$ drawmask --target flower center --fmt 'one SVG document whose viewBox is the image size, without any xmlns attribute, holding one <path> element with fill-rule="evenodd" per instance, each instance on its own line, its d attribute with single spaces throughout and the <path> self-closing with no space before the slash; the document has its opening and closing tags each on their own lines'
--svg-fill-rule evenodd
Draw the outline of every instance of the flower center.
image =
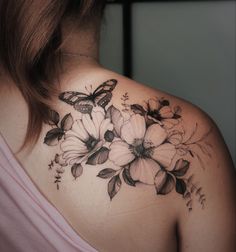
<svg viewBox="0 0 236 252">
<path fill-rule="evenodd" d="M 135 139 L 135 140 L 132 146 L 132 150 L 133 154 L 137 157 L 147 157 L 148 155 L 148 150 L 144 147 L 143 142 L 143 140 L 141 139 Z"/>
<path fill-rule="evenodd" d="M 162 118 L 158 110 L 149 110 L 147 114 L 152 117 L 159 121 L 163 120 L 162 119 Z"/>
<path fill-rule="evenodd" d="M 100 141 L 91 136 L 89 136 L 89 139 L 85 142 L 86 146 L 89 151 L 93 149 L 94 149 L 94 148 L 97 144 L 97 143 Z"/>
</svg>

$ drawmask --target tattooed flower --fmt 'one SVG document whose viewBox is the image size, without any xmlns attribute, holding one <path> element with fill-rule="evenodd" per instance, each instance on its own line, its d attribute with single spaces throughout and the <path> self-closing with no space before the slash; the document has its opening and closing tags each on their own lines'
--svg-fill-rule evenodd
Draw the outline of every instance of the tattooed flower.
<svg viewBox="0 0 236 252">
<path fill-rule="evenodd" d="M 171 128 L 179 122 L 178 120 L 181 116 L 178 113 L 179 108 L 176 108 L 173 112 L 169 104 L 169 101 L 165 100 L 149 99 L 147 106 L 147 115 L 148 119 L 161 124 L 162 125 L 166 128 Z"/>
<path fill-rule="evenodd" d="M 146 104 L 145 108 L 137 104 L 135 104 L 131 105 L 131 109 L 136 113 L 143 115 L 145 115 L 147 122 L 148 125 L 155 123 L 157 123 L 164 127 L 164 128 L 169 129 L 178 124 L 180 120 L 178 120 L 181 116 L 179 115 L 180 111 L 179 107 L 174 108 L 174 110 L 171 108 L 168 100 L 149 99 L 147 103 Z"/>
<path fill-rule="evenodd" d="M 170 166 L 172 160 L 176 152 L 174 145 L 166 142 L 167 134 L 165 130 L 158 124 L 153 124 L 146 129 L 146 123 L 144 117 L 138 114 L 134 114 L 121 128 L 121 140 L 114 141 L 110 147 L 109 159 L 119 166 L 123 167 L 128 165 L 130 170 L 130 174 L 133 180 L 148 184 L 154 184 L 154 180 L 155 176 L 162 168 Z"/>
<path fill-rule="evenodd" d="M 183 137 L 184 133 L 180 131 L 175 130 L 175 131 L 170 132 L 168 135 L 168 142 L 172 143 L 174 145 L 180 145 L 183 141 Z"/>
<path fill-rule="evenodd" d="M 61 148 L 63 152 L 63 157 L 68 164 L 80 163 L 85 160 L 87 160 L 89 156 L 93 154 L 97 151 L 101 149 L 102 146 L 106 140 L 105 139 L 113 129 L 113 125 L 111 123 L 109 118 L 105 118 L 104 110 L 100 107 L 95 107 L 91 113 L 91 115 L 87 114 L 82 114 L 82 119 L 76 120 L 72 126 L 71 130 L 67 131 L 65 135 L 65 140 L 61 143 Z M 104 154 L 104 147 L 102 150 Z"/>
</svg>

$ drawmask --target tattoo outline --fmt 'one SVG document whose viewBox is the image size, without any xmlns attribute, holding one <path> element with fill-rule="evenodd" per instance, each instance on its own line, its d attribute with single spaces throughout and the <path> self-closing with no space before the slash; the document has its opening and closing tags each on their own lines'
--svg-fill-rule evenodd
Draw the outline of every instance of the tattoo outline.
<svg viewBox="0 0 236 252">
<path fill-rule="evenodd" d="M 204 140 L 210 134 L 211 129 L 199 139 L 194 141 L 193 139 L 198 129 L 197 123 L 190 137 L 184 140 L 186 132 L 177 128 L 182 122 L 181 110 L 179 106 L 172 108 L 169 101 L 164 98 L 152 98 L 142 104 L 129 104 L 129 96 L 127 92 L 121 97 L 123 109 L 119 110 L 110 103 L 112 99 L 112 92 L 117 84 L 117 80 L 111 79 L 101 84 L 90 94 L 72 91 L 64 92 L 59 95 L 59 99 L 74 107 L 79 114 L 79 118 L 74 119 L 71 114 L 64 115 L 60 123 L 60 115 L 55 111 L 51 111 L 51 120 L 47 123 L 53 127 L 47 133 L 43 142 L 49 146 L 54 146 L 60 143 L 61 153 L 56 155 L 48 166 L 51 171 L 56 166 L 55 182 L 58 190 L 64 172 L 70 167 L 71 173 L 75 180 L 82 175 L 86 165 L 99 165 L 104 164 L 109 160 L 118 168 L 110 167 L 100 170 L 97 177 L 108 181 L 107 191 L 111 201 L 122 187 L 122 183 L 135 187 L 137 183 L 145 184 L 154 186 L 157 195 L 166 195 L 174 190 L 184 198 L 189 211 L 192 210 L 193 196 L 197 197 L 199 203 L 204 207 L 206 198 L 201 187 L 195 183 L 193 175 L 187 177 L 191 164 L 190 158 L 196 158 L 204 169 L 201 157 L 191 146 L 198 146 L 205 155 L 211 157 L 210 151 L 211 145 Z M 122 112 L 128 114 L 128 120 L 123 116 Z"/>
</svg>

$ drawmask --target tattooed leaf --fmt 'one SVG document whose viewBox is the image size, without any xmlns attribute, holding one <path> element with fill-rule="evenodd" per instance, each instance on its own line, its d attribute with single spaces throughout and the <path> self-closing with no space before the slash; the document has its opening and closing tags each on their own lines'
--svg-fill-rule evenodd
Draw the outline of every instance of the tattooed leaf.
<svg viewBox="0 0 236 252">
<path fill-rule="evenodd" d="M 162 170 L 160 170 L 156 175 L 154 181 L 155 186 L 157 194 L 165 195 L 172 191 L 174 187 L 174 180 L 172 176 L 166 172 Z"/>
<path fill-rule="evenodd" d="M 178 176 L 180 177 L 185 175 L 189 168 L 190 164 L 190 162 L 186 160 L 182 159 L 178 159 L 176 163 L 173 172 L 172 170 L 172 174 L 176 175 L 174 176 Z"/>
<path fill-rule="evenodd" d="M 121 125 L 122 126 L 124 122 L 124 119 L 120 111 L 112 105 L 108 108 L 106 116 L 106 118 L 110 118 L 110 119 L 114 126 L 115 131 L 118 136 L 120 136 Z"/>
<path fill-rule="evenodd" d="M 59 113 L 53 110 L 50 110 L 49 112 L 49 116 L 50 118 L 48 122 L 49 125 L 57 125 L 60 119 Z"/>
<path fill-rule="evenodd" d="M 180 194 L 184 195 L 184 194 L 186 191 L 186 186 L 185 182 L 181 179 L 178 179 L 177 177 L 176 182 L 176 192 Z"/>
<path fill-rule="evenodd" d="M 65 115 L 61 122 L 61 128 L 65 131 L 67 131 L 71 129 L 73 124 L 73 119 L 71 115 L 71 113 L 70 113 L 66 115 Z"/>
<path fill-rule="evenodd" d="M 73 176 L 75 179 L 81 176 L 83 172 L 83 168 L 81 164 L 77 163 L 79 164 L 76 163 L 74 164 L 73 164 L 71 168 L 71 172 Z"/>
<path fill-rule="evenodd" d="M 55 162 L 56 163 L 62 166 L 63 167 L 68 165 L 68 164 L 64 158 L 63 160 L 63 155 L 62 154 L 60 155 L 57 153 L 55 156 L 54 160 Z"/>
<path fill-rule="evenodd" d="M 181 115 L 175 114 L 173 115 L 173 119 L 177 119 L 181 118 Z"/>
<path fill-rule="evenodd" d="M 108 186 L 108 193 L 110 197 L 110 200 L 114 199 L 113 198 L 117 193 L 120 190 L 122 182 L 119 176 L 119 174 L 115 176 L 109 181 Z"/>
<path fill-rule="evenodd" d="M 60 174 L 64 173 L 65 171 L 66 170 L 62 167 L 58 167 L 56 170 L 57 173 Z"/>
<path fill-rule="evenodd" d="M 145 109 L 140 105 L 138 104 L 133 104 L 132 106 L 131 104 L 131 109 L 135 114 L 139 114 L 143 116 L 143 115 L 147 114 L 146 113 Z"/>
<path fill-rule="evenodd" d="M 182 117 L 180 115 L 182 111 L 181 107 L 179 106 L 175 106 L 174 109 L 174 114 L 179 117 Z"/>
<path fill-rule="evenodd" d="M 59 140 L 61 140 L 62 136 L 64 135 L 64 131 L 62 129 L 58 128 L 55 128 L 47 132 L 46 137 L 44 139 L 44 143 L 50 146 L 54 146 L 58 144 Z"/>
<path fill-rule="evenodd" d="M 106 168 L 106 169 L 101 170 L 98 174 L 97 176 L 104 179 L 111 178 L 114 174 L 115 176 L 116 171 L 110 168 Z"/>
<path fill-rule="evenodd" d="M 105 147 L 101 147 L 101 148 L 90 156 L 87 161 L 86 164 L 93 165 L 102 164 L 106 162 L 108 158 L 109 153 L 109 149 Z"/>
<path fill-rule="evenodd" d="M 131 186 L 135 186 L 136 183 L 132 178 L 130 174 L 130 173 L 129 169 L 125 168 L 122 173 L 123 178 L 125 183 Z"/>
</svg>

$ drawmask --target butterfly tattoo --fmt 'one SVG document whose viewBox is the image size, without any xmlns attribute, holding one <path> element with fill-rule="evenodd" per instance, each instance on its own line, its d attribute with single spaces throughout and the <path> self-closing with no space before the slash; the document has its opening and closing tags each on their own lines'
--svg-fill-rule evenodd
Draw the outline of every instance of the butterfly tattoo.
<svg viewBox="0 0 236 252">
<path fill-rule="evenodd" d="M 64 92 L 59 95 L 59 99 L 74 107 L 75 109 L 76 110 L 84 114 L 91 114 L 92 110 L 94 106 L 99 106 L 105 108 L 107 104 L 111 101 L 112 97 L 112 92 L 116 86 L 118 80 L 112 79 L 109 80 L 101 84 L 92 92 L 88 94 L 81 92 L 72 91 L 68 91 Z"/>
</svg>

